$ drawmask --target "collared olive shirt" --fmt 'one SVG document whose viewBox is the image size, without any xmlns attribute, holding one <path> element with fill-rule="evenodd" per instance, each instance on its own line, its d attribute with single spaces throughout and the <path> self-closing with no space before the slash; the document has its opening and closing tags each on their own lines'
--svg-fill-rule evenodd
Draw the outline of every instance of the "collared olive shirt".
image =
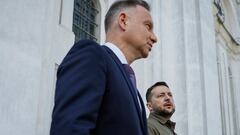
<svg viewBox="0 0 240 135">
<path fill-rule="evenodd" d="M 153 113 L 150 113 L 149 117 L 148 118 L 148 135 L 178 135 L 174 132 L 175 126 L 176 123 L 175 123 L 163 117 Z"/>
</svg>

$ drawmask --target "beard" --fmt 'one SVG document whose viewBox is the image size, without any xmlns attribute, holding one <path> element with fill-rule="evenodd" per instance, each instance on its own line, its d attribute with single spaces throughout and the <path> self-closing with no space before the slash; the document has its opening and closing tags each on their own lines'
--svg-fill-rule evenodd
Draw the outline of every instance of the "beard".
<svg viewBox="0 0 240 135">
<path fill-rule="evenodd" d="M 175 108 L 172 109 L 172 111 L 167 111 L 169 110 L 163 109 L 158 107 L 158 108 L 153 109 L 154 113 L 161 116 L 168 118 L 170 118 L 173 114 L 175 112 Z"/>
</svg>

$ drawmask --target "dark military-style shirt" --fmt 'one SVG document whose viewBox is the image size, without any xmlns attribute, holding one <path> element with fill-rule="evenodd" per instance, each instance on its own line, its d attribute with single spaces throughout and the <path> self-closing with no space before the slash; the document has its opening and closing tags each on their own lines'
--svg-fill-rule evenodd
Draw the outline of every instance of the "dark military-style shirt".
<svg viewBox="0 0 240 135">
<path fill-rule="evenodd" d="M 169 120 L 163 117 L 153 113 L 150 113 L 149 117 L 148 118 L 148 135 L 177 135 L 174 131 L 176 123 Z"/>
</svg>

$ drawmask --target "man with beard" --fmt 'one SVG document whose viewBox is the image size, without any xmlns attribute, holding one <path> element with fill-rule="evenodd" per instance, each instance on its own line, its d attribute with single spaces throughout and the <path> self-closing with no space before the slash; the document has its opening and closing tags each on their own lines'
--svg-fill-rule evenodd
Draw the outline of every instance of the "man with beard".
<svg viewBox="0 0 240 135">
<path fill-rule="evenodd" d="M 147 106 L 150 112 L 150 114 L 148 118 L 148 134 L 151 135 L 176 135 L 176 133 L 174 131 L 175 127 L 175 123 L 170 120 L 170 119 L 172 115 L 175 111 L 175 106 L 172 94 L 168 86 L 165 82 L 158 82 L 156 83 L 148 89 L 146 94 Z"/>
</svg>

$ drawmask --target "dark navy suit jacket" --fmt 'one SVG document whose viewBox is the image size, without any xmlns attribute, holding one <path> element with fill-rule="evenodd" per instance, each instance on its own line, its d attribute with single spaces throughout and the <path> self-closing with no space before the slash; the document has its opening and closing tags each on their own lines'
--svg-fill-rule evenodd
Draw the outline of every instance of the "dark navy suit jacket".
<svg viewBox="0 0 240 135">
<path fill-rule="evenodd" d="M 147 135 L 146 115 L 143 102 L 139 93 L 139 96 L 142 110 L 140 110 L 135 89 L 130 80 L 121 63 L 114 53 L 108 48 L 89 40 L 82 40 L 74 45 L 68 53 L 58 68 L 55 98 L 55 104 L 52 116 L 52 121 L 50 135 Z"/>
</svg>

